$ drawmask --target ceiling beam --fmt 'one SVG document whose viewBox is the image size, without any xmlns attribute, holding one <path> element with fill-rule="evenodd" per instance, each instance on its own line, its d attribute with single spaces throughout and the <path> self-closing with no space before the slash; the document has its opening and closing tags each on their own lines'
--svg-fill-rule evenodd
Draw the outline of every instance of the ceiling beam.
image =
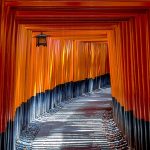
<svg viewBox="0 0 150 150">
<path fill-rule="evenodd" d="M 77 1 L 71 0 L 38 0 L 5 0 L 5 4 L 10 6 L 21 7 L 54 7 L 87 7 L 98 7 L 103 8 L 107 7 L 111 8 L 118 7 L 124 8 L 129 7 L 135 8 L 140 7 L 150 7 L 150 1 L 137 1 L 139 0 L 133 1 L 134 0 L 126 1 L 116 1 L 93 0 L 75 0 Z"/>
<path fill-rule="evenodd" d="M 79 24 L 75 23 L 70 23 L 70 22 L 66 24 L 65 22 L 65 24 L 63 23 L 56 24 L 54 21 L 53 23 L 47 24 L 48 23 L 44 24 L 24 24 L 24 27 L 29 30 L 36 31 L 34 32 L 39 31 L 45 31 L 45 30 L 50 32 L 55 30 L 59 31 L 62 30 L 66 31 L 64 30 L 111 30 L 115 28 L 116 27 L 116 23 L 96 23 L 92 24 L 94 23 L 84 22 Z"/>
</svg>

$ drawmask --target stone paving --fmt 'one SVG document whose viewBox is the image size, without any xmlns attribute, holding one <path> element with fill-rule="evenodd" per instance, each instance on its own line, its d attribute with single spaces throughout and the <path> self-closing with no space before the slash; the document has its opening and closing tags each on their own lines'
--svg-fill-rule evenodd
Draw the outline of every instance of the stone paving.
<svg viewBox="0 0 150 150">
<path fill-rule="evenodd" d="M 21 132 L 20 139 L 16 143 L 18 150 L 24 149 L 43 150 L 98 150 L 103 149 L 101 150 L 122 149 L 128 149 L 126 140 L 123 137 L 116 125 L 113 121 L 112 117 L 111 102 L 111 88 L 104 88 L 106 89 L 95 90 L 94 92 L 85 94 L 77 98 L 72 99 L 64 103 L 59 106 L 54 110 L 50 110 L 49 112 L 44 114 L 36 119 L 31 125 L 32 126 Z M 33 134 L 32 136 L 31 131 Z"/>
</svg>

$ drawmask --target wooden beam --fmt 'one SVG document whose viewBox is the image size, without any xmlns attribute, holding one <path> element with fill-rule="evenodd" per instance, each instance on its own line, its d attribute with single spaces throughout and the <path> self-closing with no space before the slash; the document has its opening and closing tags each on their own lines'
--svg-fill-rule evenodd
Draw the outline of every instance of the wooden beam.
<svg viewBox="0 0 150 150">
<path fill-rule="evenodd" d="M 24 24 L 24 27 L 29 30 L 31 30 L 35 32 L 40 31 L 48 31 L 50 32 L 56 30 L 56 31 L 65 30 L 63 31 L 68 30 L 111 30 L 115 28 L 116 27 L 116 23 L 107 23 L 109 22 L 105 23 L 107 22 L 103 23 L 96 23 L 84 22 L 79 24 L 75 23 L 70 23 L 70 22 L 66 24 L 65 22 L 65 24 L 63 23 L 57 24 L 54 22 L 50 24 Z"/>
<path fill-rule="evenodd" d="M 108 7 L 110 8 L 119 7 L 123 8 L 130 7 L 134 8 L 139 7 L 150 7 L 150 1 L 137 1 L 139 0 L 133 1 L 134 0 L 126 1 L 115 1 L 93 0 L 87 0 L 89 1 L 79 0 L 76 1 L 72 0 L 53 0 L 49 1 L 45 0 L 37 0 L 39 1 L 31 0 L 32 1 L 24 0 L 9 0 L 5 1 L 6 5 L 18 7 L 50 7 L 98 7 L 103 8 Z"/>
</svg>

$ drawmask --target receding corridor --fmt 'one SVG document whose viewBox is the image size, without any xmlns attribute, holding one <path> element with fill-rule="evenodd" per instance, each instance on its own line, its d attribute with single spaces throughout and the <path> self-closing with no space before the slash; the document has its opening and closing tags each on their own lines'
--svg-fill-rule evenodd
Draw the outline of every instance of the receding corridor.
<svg viewBox="0 0 150 150">
<path fill-rule="evenodd" d="M 150 0 L 0 0 L 0 150 L 91 150 L 127 150 L 150 150 Z"/>
<path fill-rule="evenodd" d="M 90 149 L 97 150 L 106 150 L 118 148 L 119 144 L 121 149 L 127 149 L 127 144 L 125 140 L 121 137 L 116 140 L 114 132 L 113 139 L 116 141 L 110 142 L 108 135 L 113 133 L 106 133 L 106 128 L 105 122 L 106 120 L 104 116 L 105 112 L 111 112 L 111 105 L 112 101 L 110 90 L 110 88 L 105 88 L 100 90 L 96 90 L 92 93 L 83 94 L 83 95 L 77 98 L 74 98 L 70 100 L 60 104 L 55 110 L 56 111 L 51 111 L 42 115 L 33 122 L 28 129 L 24 129 L 24 130 L 20 136 L 20 138 L 17 143 L 18 150 L 20 146 L 20 150 L 24 148 L 31 148 L 35 150 L 42 149 L 42 150 L 46 149 L 53 150 L 58 149 L 63 150 L 78 150 L 82 149 L 86 150 Z M 112 119 L 108 119 L 110 123 L 113 123 Z M 111 129 L 111 125 L 109 125 L 109 129 Z M 107 123 L 107 127 L 108 125 L 109 123 Z M 119 133 L 117 130 L 117 134 Z"/>
</svg>

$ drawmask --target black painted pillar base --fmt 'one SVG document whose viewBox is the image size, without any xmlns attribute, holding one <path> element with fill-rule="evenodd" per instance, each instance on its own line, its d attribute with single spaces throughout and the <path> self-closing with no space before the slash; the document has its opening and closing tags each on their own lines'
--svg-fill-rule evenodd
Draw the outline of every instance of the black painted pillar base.
<svg viewBox="0 0 150 150">
<path fill-rule="evenodd" d="M 13 145 L 14 147 L 13 143 L 14 145 L 13 140 L 13 122 L 11 121 L 7 123 L 7 128 L 5 132 L 1 133 L 0 134 L 0 150 L 13 150 Z"/>
<path fill-rule="evenodd" d="M 130 147 L 135 149 L 138 150 L 149 150 L 150 148 L 150 122 L 147 122 L 143 120 L 138 119 L 133 116 L 133 112 L 131 111 L 125 111 L 123 107 L 121 106 L 120 105 L 114 97 L 113 100 L 113 116 L 115 121 L 118 125 L 118 126 L 122 131 L 126 137 L 129 145 Z"/>
</svg>

